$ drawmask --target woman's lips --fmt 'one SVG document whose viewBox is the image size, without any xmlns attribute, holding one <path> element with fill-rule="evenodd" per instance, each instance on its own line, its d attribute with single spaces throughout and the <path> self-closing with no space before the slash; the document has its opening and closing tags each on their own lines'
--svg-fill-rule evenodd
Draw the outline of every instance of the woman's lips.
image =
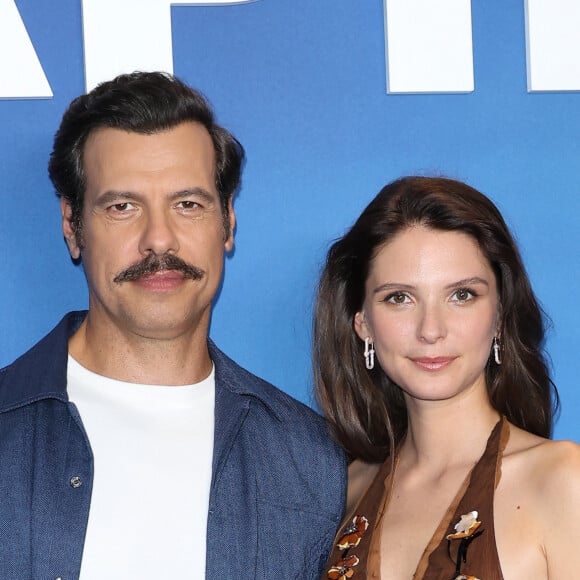
<svg viewBox="0 0 580 580">
<path fill-rule="evenodd" d="M 438 371 L 445 368 L 451 364 L 457 357 L 453 356 L 441 356 L 437 357 L 423 357 L 411 358 L 412 361 L 419 367 L 424 370 L 429 371 Z"/>
</svg>

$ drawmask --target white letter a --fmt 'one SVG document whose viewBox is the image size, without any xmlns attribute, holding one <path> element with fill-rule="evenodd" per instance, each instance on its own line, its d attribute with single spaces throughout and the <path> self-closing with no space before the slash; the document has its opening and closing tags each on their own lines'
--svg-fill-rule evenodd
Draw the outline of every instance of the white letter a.
<svg viewBox="0 0 580 580">
<path fill-rule="evenodd" d="M 51 98 L 53 94 L 29 36 L 14 1 L 10 0 L 0 0 L 0 98 Z"/>
</svg>

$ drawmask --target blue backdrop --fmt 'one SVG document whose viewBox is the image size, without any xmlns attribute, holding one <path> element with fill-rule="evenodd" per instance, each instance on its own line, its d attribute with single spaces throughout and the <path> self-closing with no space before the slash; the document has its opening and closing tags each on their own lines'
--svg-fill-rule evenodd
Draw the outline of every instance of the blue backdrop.
<svg viewBox="0 0 580 580">
<path fill-rule="evenodd" d="M 221 123 L 233 131 L 246 147 L 248 160 L 236 206 L 238 222 L 235 253 L 227 261 L 224 285 L 213 314 L 211 335 L 224 350 L 244 366 L 312 405 L 310 361 L 311 311 L 316 279 L 329 242 L 342 234 L 382 185 L 403 174 L 441 174 L 467 181 L 494 199 L 517 237 L 537 294 L 553 322 L 547 343 L 563 408 L 554 436 L 580 441 L 578 376 L 580 311 L 575 294 L 579 282 L 580 198 L 580 94 L 572 92 L 529 93 L 527 89 L 524 2 L 513 0 L 489 0 L 472 4 L 475 92 L 464 94 L 389 95 L 386 91 L 384 9 L 382 0 L 261 0 L 248 4 L 172 8 L 174 72 L 210 97 Z M 0 99 L 0 317 L 0 366 L 5 365 L 45 334 L 67 310 L 87 307 L 83 270 L 72 265 L 61 235 L 58 204 L 45 170 L 53 136 L 68 102 L 86 89 L 80 0 L 20 0 L 16 2 L 54 95 L 51 99 Z M 0 60 L 14 57 L 5 51 Z"/>
</svg>

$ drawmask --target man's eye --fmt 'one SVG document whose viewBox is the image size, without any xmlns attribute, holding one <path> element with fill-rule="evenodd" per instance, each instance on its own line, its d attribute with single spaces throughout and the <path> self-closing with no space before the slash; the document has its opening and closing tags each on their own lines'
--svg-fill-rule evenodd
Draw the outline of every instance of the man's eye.
<svg viewBox="0 0 580 580">
<path fill-rule="evenodd" d="M 110 205 L 110 209 L 116 212 L 122 213 L 132 209 L 133 205 L 129 202 L 125 202 L 121 203 L 118 203 L 111 206 Z"/>
<path fill-rule="evenodd" d="M 200 204 L 194 201 L 189 200 L 185 200 L 180 202 L 179 202 L 178 206 L 179 208 L 188 210 L 190 209 L 194 209 L 198 207 L 201 207 Z"/>
</svg>

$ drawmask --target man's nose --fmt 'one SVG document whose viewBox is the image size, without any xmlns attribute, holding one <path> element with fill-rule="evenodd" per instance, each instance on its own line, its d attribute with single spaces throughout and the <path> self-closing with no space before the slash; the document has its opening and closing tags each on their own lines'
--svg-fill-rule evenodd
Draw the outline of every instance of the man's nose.
<svg viewBox="0 0 580 580">
<path fill-rule="evenodd" d="M 179 244 L 175 229 L 175 224 L 172 223 L 171 217 L 166 211 L 150 212 L 145 216 L 139 249 L 142 254 L 153 253 L 157 255 L 161 255 L 167 253 L 177 253 L 179 249 Z"/>
</svg>

